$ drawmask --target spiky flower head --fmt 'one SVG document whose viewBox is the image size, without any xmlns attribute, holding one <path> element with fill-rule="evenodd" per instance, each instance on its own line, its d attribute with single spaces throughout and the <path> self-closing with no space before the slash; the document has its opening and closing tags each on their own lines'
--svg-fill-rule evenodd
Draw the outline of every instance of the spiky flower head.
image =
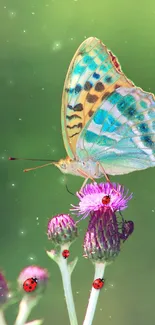
<svg viewBox="0 0 155 325">
<path fill-rule="evenodd" d="M 72 219 L 70 215 L 66 214 L 60 214 L 53 217 L 53 218 L 49 220 L 48 225 L 48 229 L 47 234 L 49 239 L 53 241 L 54 243 L 58 245 L 62 245 L 68 243 L 70 243 L 75 240 L 78 235 L 77 230 L 76 222 Z"/>
<path fill-rule="evenodd" d="M 23 269 L 19 275 L 18 280 L 19 288 L 23 290 L 23 285 L 26 280 L 30 278 L 36 279 L 37 281 L 37 286 L 35 291 L 30 293 L 29 291 L 28 294 L 35 294 L 36 296 L 36 293 L 39 294 L 43 292 L 47 284 L 48 278 L 49 278 L 48 271 L 45 269 L 38 266 L 32 265 L 33 266 L 29 266 Z M 24 292 L 25 294 L 25 291 Z"/>
<path fill-rule="evenodd" d="M 7 282 L 3 274 L 0 271 L 0 309 L 1 307 L 1 306 L 5 304 L 8 300 L 9 295 L 9 291 L 8 287 Z"/>
<path fill-rule="evenodd" d="M 73 208 L 70 210 L 76 212 L 78 216 L 82 215 L 81 219 L 85 219 L 92 211 L 97 211 L 103 208 L 104 207 L 110 207 L 112 211 L 116 212 L 117 211 L 123 210 L 127 207 L 128 201 L 132 198 L 132 194 L 128 195 L 128 191 L 125 191 L 125 189 L 122 185 L 114 183 L 110 183 L 109 182 L 105 183 L 98 183 L 100 184 L 95 183 L 87 184 L 82 190 L 82 191 L 76 193 L 76 194 L 79 199 L 80 200 L 78 205 L 76 206 L 72 205 Z"/>
<path fill-rule="evenodd" d="M 133 226 L 133 222 L 131 221 L 128 222 L 126 221 L 119 222 L 115 213 L 110 207 L 103 207 L 96 211 L 92 212 L 88 227 L 84 240 L 83 249 L 84 247 L 84 257 L 91 259 L 92 262 L 108 263 L 114 260 L 120 251 L 121 242 L 127 240 L 128 236 L 132 233 Z"/>
</svg>

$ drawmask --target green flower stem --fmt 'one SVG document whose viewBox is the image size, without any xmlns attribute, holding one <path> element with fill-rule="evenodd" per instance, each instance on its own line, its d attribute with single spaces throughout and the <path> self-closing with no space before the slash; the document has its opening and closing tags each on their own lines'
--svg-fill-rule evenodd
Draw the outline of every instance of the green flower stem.
<svg viewBox="0 0 155 325">
<path fill-rule="evenodd" d="M 4 314 L 2 309 L 0 309 L 0 325 L 7 325 L 6 320 L 5 322 Z"/>
<path fill-rule="evenodd" d="M 59 254 L 55 254 L 55 251 L 47 252 L 48 256 L 54 260 L 58 265 L 61 273 L 64 291 L 65 298 L 70 322 L 71 325 L 78 325 L 78 323 L 75 308 L 72 291 L 71 282 L 71 274 L 77 262 L 77 258 L 72 262 L 69 264 L 67 263 L 67 259 L 65 259 L 62 255 L 63 250 L 65 249 L 69 249 L 69 244 L 66 244 L 62 246 Z"/>
<path fill-rule="evenodd" d="M 31 296 L 27 294 L 22 299 L 19 306 L 19 311 L 14 325 L 24 325 L 27 320 L 28 317 L 31 312 L 31 311 L 37 304 L 40 298 L 40 296 Z"/>
<path fill-rule="evenodd" d="M 85 317 L 83 324 L 84 325 L 91 325 L 93 321 L 94 316 L 97 304 L 100 291 L 101 290 L 94 289 L 93 286 L 90 295 L 89 300 Z M 103 278 L 106 264 L 100 263 L 95 263 L 95 271 L 94 280 L 98 278 Z"/>
<path fill-rule="evenodd" d="M 74 303 L 72 292 L 71 281 L 71 277 L 68 269 L 67 260 L 62 257 L 61 257 L 58 264 L 59 266 L 62 278 L 63 285 L 66 302 L 69 316 L 70 322 L 71 325 L 76 325 L 78 324 L 77 319 Z"/>
</svg>

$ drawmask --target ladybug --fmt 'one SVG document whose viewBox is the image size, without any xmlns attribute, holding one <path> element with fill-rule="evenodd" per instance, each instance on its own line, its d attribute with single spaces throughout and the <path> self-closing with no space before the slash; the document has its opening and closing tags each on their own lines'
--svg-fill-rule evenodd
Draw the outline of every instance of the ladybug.
<svg viewBox="0 0 155 325">
<path fill-rule="evenodd" d="M 102 203 L 106 205 L 110 203 L 110 196 L 109 195 L 105 195 L 102 199 Z"/>
<path fill-rule="evenodd" d="M 62 255 L 65 259 L 69 257 L 70 253 L 69 250 L 65 249 L 67 250 L 63 250 Z"/>
<path fill-rule="evenodd" d="M 27 292 L 31 292 L 35 290 L 37 286 L 37 281 L 38 283 L 37 278 L 33 277 L 35 278 L 31 277 L 33 278 L 29 278 L 26 280 L 25 281 L 23 284 L 23 289 Z"/>
<path fill-rule="evenodd" d="M 100 278 L 96 279 L 95 279 L 93 283 L 94 290 L 95 289 L 100 289 L 104 286 L 104 282 L 105 284 L 103 277 L 102 279 Z"/>
</svg>

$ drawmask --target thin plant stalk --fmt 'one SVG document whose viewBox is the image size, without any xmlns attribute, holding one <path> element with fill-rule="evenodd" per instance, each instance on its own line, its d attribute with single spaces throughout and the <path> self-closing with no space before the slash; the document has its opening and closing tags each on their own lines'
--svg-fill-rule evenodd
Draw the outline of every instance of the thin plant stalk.
<svg viewBox="0 0 155 325">
<path fill-rule="evenodd" d="M 0 309 L 0 325 L 7 325 L 6 320 L 5 322 L 4 314 L 2 309 Z"/>
<path fill-rule="evenodd" d="M 62 255 L 63 250 L 66 249 L 68 250 L 70 245 L 69 244 L 65 244 L 61 246 L 61 248 L 59 254 L 55 254 L 55 251 L 47 251 L 48 256 L 55 261 L 58 265 L 61 273 L 63 286 L 66 303 L 69 317 L 70 323 L 70 325 L 78 325 L 77 317 L 75 308 L 73 296 L 72 292 L 71 279 L 71 275 L 74 268 L 76 264 L 78 259 L 76 258 L 70 263 L 68 265 L 67 260 Z"/>
<path fill-rule="evenodd" d="M 30 314 L 32 309 L 36 306 L 40 298 L 40 296 L 35 297 L 31 296 L 25 295 L 22 299 L 19 306 L 19 311 L 15 322 L 14 325 L 24 325 L 26 322 Z"/>
<path fill-rule="evenodd" d="M 91 325 L 93 321 L 96 308 L 99 296 L 100 290 L 95 289 L 92 287 L 91 291 L 87 308 L 83 325 Z M 95 271 L 94 280 L 98 278 L 103 278 L 106 264 L 104 263 L 95 263 Z"/>
<path fill-rule="evenodd" d="M 58 265 L 61 273 L 63 285 L 65 298 L 70 322 L 71 325 L 78 325 L 74 302 L 72 291 L 71 282 L 71 273 L 69 269 L 69 267 L 67 263 L 67 259 L 63 259 L 65 258 L 61 254 L 58 261 Z M 62 250 L 63 252 L 63 249 Z"/>
</svg>

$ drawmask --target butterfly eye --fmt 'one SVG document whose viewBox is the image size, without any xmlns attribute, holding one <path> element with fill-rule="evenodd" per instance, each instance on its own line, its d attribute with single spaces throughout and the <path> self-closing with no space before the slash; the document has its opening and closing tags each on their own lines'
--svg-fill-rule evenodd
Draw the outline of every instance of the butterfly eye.
<svg viewBox="0 0 155 325">
<path fill-rule="evenodd" d="M 61 166 L 62 169 L 66 169 L 66 167 L 67 167 L 65 163 L 62 163 Z"/>
</svg>

